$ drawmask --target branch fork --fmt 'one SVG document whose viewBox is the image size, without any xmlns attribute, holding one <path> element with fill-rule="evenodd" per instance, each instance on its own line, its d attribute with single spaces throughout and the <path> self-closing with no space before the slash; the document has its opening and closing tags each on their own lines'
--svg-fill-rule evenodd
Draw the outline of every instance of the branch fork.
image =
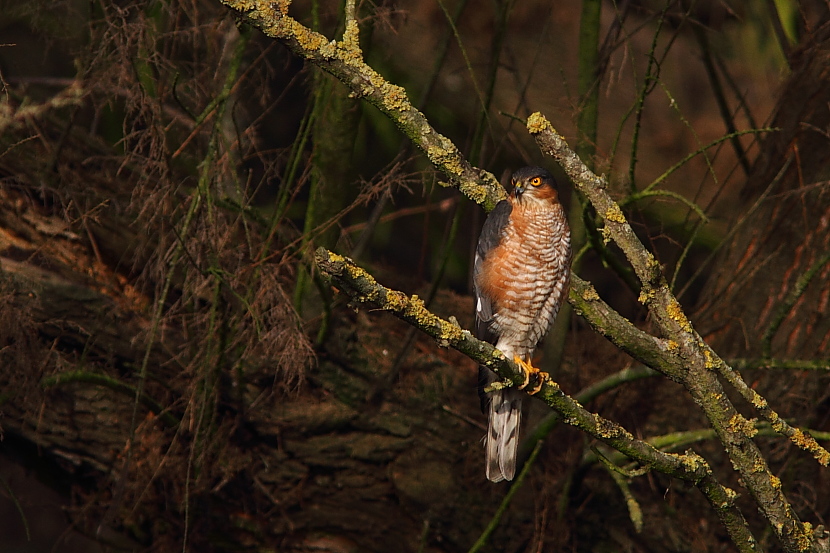
<svg viewBox="0 0 830 553">
<path fill-rule="evenodd" d="M 724 378 L 760 409 L 760 415 L 788 433 L 765 403 L 745 391 L 746 383 L 699 337 L 671 290 L 657 261 L 635 235 L 618 204 L 607 193 L 607 180 L 591 171 L 568 146 L 566 141 L 540 113 L 533 113 L 526 124 L 541 150 L 556 159 L 576 186 L 605 220 L 604 236 L 617 242 L 642 284 L 641 302 L 647 307 L 661 334 L 654 337 L 635 327 L 603 302 L 588 283 L 573 276 L 569 300 L 590 325 L 638 360 L 683 384 L 709 419 L 740 477 L 787 552 L 827 551 L 810 524 L 799 520 L 744 425 L 734 424 L 737 411 L 726 396 L 718 377 Z M 398 126 L 463 195 L 490 211 L 506 193 L 492 174 L 472 166 L 450 140 L 438 133 L 409 101 L 404 89 L 388 82 L 364 62 L 359 46 L 354 0 L 347 0 L 347 26 L 340 44 L 306 28 L 287 14 L 290 0 L 221 0 L 265 33 L 286 45 L 291 51 L 335 76 L 355 94 L 376 106 Z M 703 459 L 692 453 L 681 456 L 661 452 L 644 442 L 635 440 L 621 426 L 588 412 L 552 382 L 546 382 L 537 396 L 563 415 L 565 420 L 628 456 L 665 473 L 694 482 L 705 495 L 741 551 L 755 551 L 758 547 L 739 510 L 734 505 L 734 493 L 717 482 Z M 382 307 L 430 334 L 442 345 L 452 346 L 516 384 L 521 376 L 513 364 L 489 344 L 476 340 L 470 333 L 430 313 L 417 298 L 381 287 L 370 275 L 342 256 L 318 249 L 315 260 L 322 271 L 356 301 Z M 821 462 L 830 462 L 830 455 L 806 434 L 792 432 L 789 438 L 812 453 Z"/>
</svg>

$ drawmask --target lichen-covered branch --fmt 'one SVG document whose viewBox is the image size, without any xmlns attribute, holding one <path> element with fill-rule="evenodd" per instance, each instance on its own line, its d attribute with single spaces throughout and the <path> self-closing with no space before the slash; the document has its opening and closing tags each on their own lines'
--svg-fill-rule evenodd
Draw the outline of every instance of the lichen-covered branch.
<svg viewBox="0 0 830 553">
<path fill-rule="evenodd" d="M 535 396 L 559 413 L 565 422 L 574 426 L 645 466 L 666 474 L 694 483 L 704 494 L 726 527 L 740 551 L 756 551 L 756 543 L 740 511 L 734 503 L 736 493 L 718 483 L 705 460 L 691 451 L 681 455 L 661 452 L 646 442 L 635 438 L 620 425 L 588 411 L 574 399 L 564 393 L 556 383 L 548 380 L 542 383 L 541 389 Z M 515 364 L 489 343 L 478 340 L 455 323 L 443 319 L 427 310 L 420 299 L 382 286 L 367 272 L 353 263 L 350 259 L 319 248 L 314 255 L 318 267 L 340 291 L 348 295 L 354 303 L 362 304 L 387 311 L 415 326 L 434 338 L 441 347 L 453 347 L 477 362 L 490 368 L 503 378 L 517 384 L 522 382 L 522 376 Z M 591 313 L 602 311 L 614 312 L 598 298 L 591 298 Z M 636 339 L 643 340 L 642 346 L 650 339 L 652 344 L 644 347 L 645 351 L 660 350 L 652 337 L 646 338 L 637 334 Z M 622 328 L 613 334 L 625 335 L 631 332 L 630 328 Z M 577 289 L 588 290 L 586 286 L 577 285 Z"/>
<path fill-rule="evenodd" d="M 606 181 L 589 170 L 544 117 L 537 113 L 528 118 L 528 128 L 542 150 L 556 158 L 580 191 L 588 198 L 605 222 L 604 236 L 615 241 L 627 257 L 642 285 L 640 298 L 662 336 L 654 337 L 637 329 L 604 304 L 588 284 L 574 278 L 570 300 L 594 327 L 631 355 L 683 384 L 707 416 L 745 484 L 787 551 L 804 551 L 816 548 L 812 527 L 798 520 L 782 491 L 780 482 L 769 470 L 765 460 L 751 439 L 751 432 L 724 393 L 716 369 L 724 364 L 693 328 L 670 289 L 658 262 L 634 234 L 618 204 L 605 192 Z M 220 0 L 262 31 L 286 45 L 291 51 L 335 76 L 351 90 L 352 94 L 373 104 L 392 120 L 463 193 L 488 211 L 504 196 L 504 191 L 492 175 L 469 164 L 451 141 L 434 130 L 420 111 L 413 107 L 403 89 L 386 81 L 363 61 L 353 3 L 347 3 L 348 16 L 342 41 L 332 40 L 303 26 L 288 14 L 290 0 Z M 379 287 L 371 277 L 343 259 L 318 250 L 318 264 L 354 299 L 386 308 L 449 346 L 455 347 L 514 382 L 520 377 L 510 361 L 457 326 L 430 314 L 417 299 Z M 654 448 L 639 451 L 626 433 L 608 420 L 601 423 L 562 393 L 554 383 L 546 384 L 538 396 L 563 413 L 573 408 L 566 420 L 636 459 Z M 713 499 L 723 487 L 693 471 L 699 485 L 727 525 L 740 548 L 753 542 L 738 535 L 747 531 L 741 517 L 727 521 L 720 505 L 730 514 L 731 497 L 721 493 L 721 503 Z M 688 479 L 690 467 L 680 467 L 667 461 L 664 472 Z"/>
<path fill-rule="evenodd" d="M 323 35 L 312 31 L 287 14 L 291 0 L 220 0 L 268 36 L 279 40 L 297 55 L 311 62 L 336 77 L 350 89 L 354 97 L 362 98 L 378 108 L 394 122 L 409 139 L 426 153 L 431 162 L 444 173 L 463 194 L 489 211 L 506 195 L 504 189 L 492 174 L 472 166 L 462 155 L 452 141 L 435 131 L 423 114 L 412 105 L 404 89 L 389 82 L 364 62 L 358 39 L 358 26 L 353 9 L 341 41 L 330 40 Z"/>
<path fill-rule="evenodd" d="M 534 113 L 528 118 L 527 127 L 542 151 L 555 158 L 580 191 L 588 199 L 605 222 L 604 236 L 615 241 L 625 255 L 642 284 L 640 300 L 647 308 L 672 353 L 684 360 L 684 372 L 679 379 L 708 418 L 745 485 L 786 550 L 790 552 L 818 550 L 812 525 L 800 521 L 783 493 L 780 480 L 770 472 L 765 459 L 752 439 L 755 427 L 741 416 L 727 397 L 717 376 L 717 368 L 727 366 L 696 332 L 670 288 L 657 261 L 635 234 L 619 206 L 606 191 L 606 179 L 592 172 L 570 148 L 565 140 L 540 113 Z M 819 458 L 813 444 L 809 444 L 809 450 Z M 660 370 L 661 366 L 649 365 Z"/>
<path fill-rule="evenodd" d="M 817 442 L 810 434 L 792 426 L 783 419 L 769 404 L 766 399 L 751 388 L 747 384 L 735 370 L 724 362 L 720 362 L 717 367 L 718 373 L 734 387 L 749 404 L 753 406 L 765 421 L 778 433 L 789 438 L 792 443 L 803 450 L 809 452 L 821 465 L 826 466 L 830 465 L 830 453 Z"/>
<path fill-rule="evenodd" d="M 675 381 L 681 382 L 686 372 L 683 359 L 677 355 L 677 346 L 673 342 L 652 336 L 638 328 L 603 301 L 592 285 L 575 275 L 571 275 L 569 300 L 577 314 L 583 317 L 595 330 L 628 354 L 648 366 L 656 369 Z"/>
</svg>

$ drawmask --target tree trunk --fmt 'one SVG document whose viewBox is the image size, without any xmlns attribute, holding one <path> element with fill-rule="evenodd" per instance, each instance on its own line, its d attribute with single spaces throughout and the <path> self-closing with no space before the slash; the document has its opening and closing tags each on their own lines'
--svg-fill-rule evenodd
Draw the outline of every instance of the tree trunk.
<svg viewBox="0 0 830 553">
<path fill-rule="evenodd" d="M 743 208 L 733 212 L 730 228 L 734 235 L 714 264 L 701 312 L 718 349 L 725 355 L 756 358 L 826 358 L 830 347 L 830 319 L 827 308 L 830 286 L 830 196 L 827 185 L 830 173 L 830 31 L 825 25 L 809 43 L 792 55 L 792 75 L 784 86 L 772 126 L 781 129 L 767 136 L 742 194 Z"/>
</svg>

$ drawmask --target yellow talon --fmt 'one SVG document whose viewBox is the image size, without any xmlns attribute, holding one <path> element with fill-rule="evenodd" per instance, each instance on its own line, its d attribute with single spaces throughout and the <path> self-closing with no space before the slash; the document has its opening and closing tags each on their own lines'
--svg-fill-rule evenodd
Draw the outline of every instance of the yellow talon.
<svg viewBox="0 0 830 553">
<path fill-rule="evenodd" d="M 543 386 L 545 382 L 550 381 L 549 373 L 543 372 L 539 369 L 532 366 L 531 358 L 526 361 L 517 356 L 514 356 L 514 361 L 523 373 L 524 375 L 524 380 L 523 384 L 519 386 L 519 389 L 524 390 L 530 382 L 532 374 L 534 377 L 534 387 L 528 391 L 528 395 L 533 395 L 539 392 Z"/>
</svg>

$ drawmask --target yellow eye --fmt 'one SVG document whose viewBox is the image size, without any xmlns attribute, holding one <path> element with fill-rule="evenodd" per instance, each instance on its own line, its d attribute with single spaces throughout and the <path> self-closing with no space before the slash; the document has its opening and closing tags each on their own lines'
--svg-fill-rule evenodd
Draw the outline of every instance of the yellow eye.
<svg viewBox="0 0 830 553">
<path fill-rule="evenodd" d="M 539 177 L 535 177 L 529 182 L 534 186 L 538 186 L 542 184 L 542 179 Z"/>
</svg>

